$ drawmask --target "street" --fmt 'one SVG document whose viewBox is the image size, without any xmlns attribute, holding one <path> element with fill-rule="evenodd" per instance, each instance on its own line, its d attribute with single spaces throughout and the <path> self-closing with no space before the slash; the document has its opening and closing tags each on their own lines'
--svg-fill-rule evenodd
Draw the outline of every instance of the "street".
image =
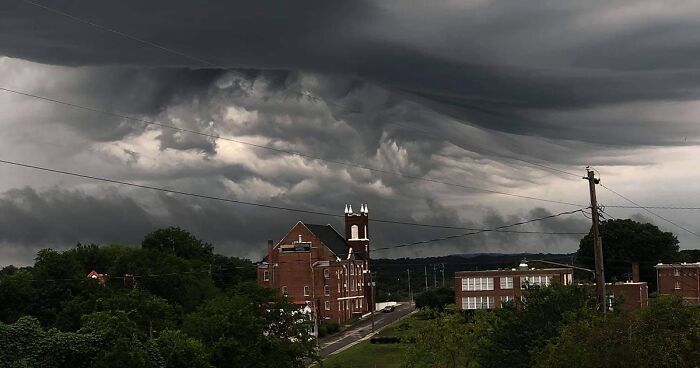
<svg viewBox="0 0 700 368">
<path fill-rule="evenodd" d="M 360 323 L 339 334 L 332 337 L 328 340 L 321 342 L 321 346 L 320 353 L 321 357 L 326 357 L 336 352 L 340 349 L 352 343 L 357 341 L 371 333 L 371 319 L 369 316 L 367 320 Z M 414 309 L 412 305 L 405 303 L 397 306 L 394 312 L 386 313 L 379 312 L 375 314 L 375 330 L 379 329 L 393 322 L 402 318 L 408 314 Z"/>
</svg>

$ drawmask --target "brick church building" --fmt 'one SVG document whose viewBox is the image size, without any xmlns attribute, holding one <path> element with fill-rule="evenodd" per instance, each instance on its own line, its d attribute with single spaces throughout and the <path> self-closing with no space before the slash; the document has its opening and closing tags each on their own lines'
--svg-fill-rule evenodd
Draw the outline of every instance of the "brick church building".
<svg viewBox="0 0 700 368">
<path fill-rule="evenodd" d="M 309 224 L 298 221 L 278 243 L 274 244 L 272 240 L 268 241 L 267 254 L 257 269 L 257 280 L 259 285 L 276 289 L 278 293 L 301 307 L 307 307 L 318 322 L 333 322 L 341 324 L 353 318 L 368 313 L 372 305 L 372 295 L 369 283 L 369 262 L 368 209 L 367 205 L 361 205 L 359 213 L 354 213 L 351 206 L 345 205 L 345 236 L 341 235 L 330 225 Z"/>
</svg>

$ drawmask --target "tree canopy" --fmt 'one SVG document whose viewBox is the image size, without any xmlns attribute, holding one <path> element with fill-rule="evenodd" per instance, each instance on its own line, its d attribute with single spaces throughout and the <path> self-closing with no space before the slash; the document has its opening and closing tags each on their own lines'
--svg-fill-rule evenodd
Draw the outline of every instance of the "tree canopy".
<svg viewBox="0 0 700 368">
<path fill-rule="evenodd" d="M 656 278 L 653 266 L 659 262 L 671 262 L 677 260 L 679 248 L 678 240 L 673 233 L 661 231 L 657 226 L 647 223 L 642 223 L 627 219 L 618 219 L 616 220 L 605 220 L 600 225 L 606 281 L 616 279 L 621 281 L 626 280 L 630 277 L 632 260 L 640 263 L 640 275 L 641 279 L 655 285 Z M 590 233 L 581 239 L 578 252 L 576 256 L 579 263 L 590 268 L 594 267 L 593 237 Z"/>
<path fill-rule="evenodd" d="M 270 367 L 302 367 L 316 356 L 307 322 L 294 306 L 255 283 L 255 266 L 248 260 L 213 254 L 213 246 L 178 228 L 166 228 L 147 234 L 142 247 L 82 245 L 63 251 L 44 249 L 38 252 L 35 264 L 31 267 L 20 268 L 9 266 L 0 270 L 0 367 L 156 367 L 160 368 L 265 366 Z M 104 282 L 86 277 L 93 270 L 106 275 Z"/>
</svg>

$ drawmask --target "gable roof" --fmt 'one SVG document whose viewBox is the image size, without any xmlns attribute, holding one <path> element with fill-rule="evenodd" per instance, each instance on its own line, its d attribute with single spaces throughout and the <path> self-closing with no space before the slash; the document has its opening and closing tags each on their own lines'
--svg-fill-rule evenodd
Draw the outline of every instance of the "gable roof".
<svg viewBox="0 0 700 368">
<path fill-rule="evenodd" d="M 346 258 L 350 249 L 345 239 L 330 225 L 303 224 L 316 236 L 337 256 L 342 258 Z M 354 254 L 355 256 L 359 258 L 359 254 Z"/>
</svg>

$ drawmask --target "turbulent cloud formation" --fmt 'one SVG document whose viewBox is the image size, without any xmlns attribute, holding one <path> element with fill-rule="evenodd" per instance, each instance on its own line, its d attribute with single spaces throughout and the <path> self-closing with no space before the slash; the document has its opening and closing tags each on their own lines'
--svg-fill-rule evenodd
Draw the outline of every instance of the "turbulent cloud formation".
<svg viewBox="0 0 700 368">
<path fill-rule="evenodd" d="M 373 217 L 463 227 L 493 227 L 572 209 L 569 205 L 532 201 L 522 196 L 559 200 L 586 206 L 588 194 L 584 180 L 521 161 L 548 165 L 579 174 L 587 163 L 594 165 L 606 184 L 643 203 L 673 205 L 700 204 L 697 163 L 700 126 L 696 123 L 700 74 L 694 66 L 698 48 L 686 35 L 697 33 L 700 6 L 689 1 L 655 2 L 546 1 L 535 4 L 475 1 L 410 4 L 389 1 L 355 2 L 215 1 L 204 6 L 184 1 L 119 1 L 80 4 L 65 0 L 41 3 L 20 0 L 0 3 L 0 86 L 113 113 L 107 115 L 0 91 L 0 113 L 6 133 L 0 137 L 0 158 L 203 194 L 340 214 L 345 203 L 369 202 Z M 178 224 L 217 244 L 222 253 L 258 258 L 265 240 L 281 236 L 297 219 L 341 225 L 337 220 L 171 196 L 4 166 L 0 168 L 0 255 L 19 263 L 29 259 L 25 249 L 93 241 L 135 243 L 153 227 Z M 384 252 L 382 256 L 428 255 L 485 251 L 575 251 L 578 236 L 492 233 Z M 460 231 L 373 223 L 373 244 L 378 247 L 449 235 Z M 551 219 L 521 229 L 554 232 L 586 232 L 588 220 L 580 216 Z M 663 216 L 699 233 L 697 212 L 663 212 Z M 695 248 L 698 238 L 644 212 L 654 223 L 679 235 L 682 247 Z M 206 134 L 198 135 L 127 119 L 123 115 Z M 598 195 L 605 204 L 627 204 L 607 191 Z M 641 209 L 607 211 L 623 217 L 640 214 Z M 515 197 L 471 190 L 469 186 L 519 195 Z M 370 167 L 375 171 L 318 160 L 312 157 Z M 406 177 L 459 183 L 460 187 Z"/>
</svg>

